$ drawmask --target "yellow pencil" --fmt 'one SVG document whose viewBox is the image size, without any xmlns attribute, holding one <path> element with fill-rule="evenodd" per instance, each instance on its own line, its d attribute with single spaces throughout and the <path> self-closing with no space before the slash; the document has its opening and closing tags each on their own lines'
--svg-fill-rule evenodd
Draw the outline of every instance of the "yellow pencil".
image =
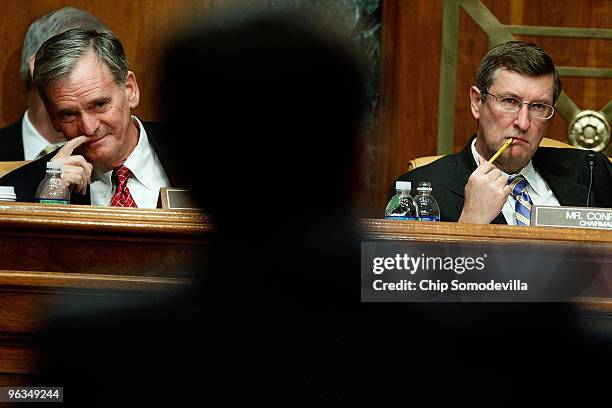
<svg viewBox="0 0 612 408">
<path fill-rule="evenodd" d="M 505 144 L 501 146 L 501 147 L 489 161 L 489 163 L 493 163 L 497 158 L 498 156 L 502 154 L 505 149 L 513 142 L 513 138 L 509 138 Z"/>
</svg>

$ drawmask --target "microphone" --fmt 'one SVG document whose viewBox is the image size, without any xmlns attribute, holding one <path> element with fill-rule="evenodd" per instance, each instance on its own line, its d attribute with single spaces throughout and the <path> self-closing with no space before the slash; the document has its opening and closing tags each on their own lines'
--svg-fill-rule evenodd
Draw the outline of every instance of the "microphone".
<svg viewBox="0 0 612 408">
<path fill-rule="evenodd" d="M 590 195 L 592 187 L 593 175 L 593 169 L 596 164 L 596 160 L 595 159 L 596 157 L 594 153 L 588 153 L 585 157 L 585 159 L 586 163 L 589 168 L 590 175 L 590 179 L 588 189 L 587 195 L 586 206 L 588 209 L 590 202 Z"/>
</svg>

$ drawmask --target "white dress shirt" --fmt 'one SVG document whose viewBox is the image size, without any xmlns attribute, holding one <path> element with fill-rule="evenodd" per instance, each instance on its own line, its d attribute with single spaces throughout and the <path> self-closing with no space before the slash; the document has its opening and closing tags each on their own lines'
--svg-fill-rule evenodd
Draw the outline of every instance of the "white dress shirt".
<svg viewBox="0 0 612 408">
<path fill-rule="evenodd" d="M 526 166 L 520 170 L 519 174 L 523 175 L 528 182 L 527 191 L 534 205 L 559 206 L 559 202 L 546 182 L 533 166 L 531 159 Z M 508 225 L 516 225 L 515 208 L 515 200 L 511 193 L 502 207 L 502 212 Z M 473 139 L 471 146 L 472 154 L 477 165 L 478 165 L 480 156 L 475 147 L 476 139 Z M 499 169 L 505 177 L 510 175 Z"/>
<path fill-rule="evenodd" d="M 24 154 L 25 160 L 33 160 L 38 158 L 39 154 L 51 143 L 44 138 L 36 129 L 31 122 L 28 115 L 27 109 L 23 116 L 22 123 L 22 141 L 24 149 Z M 63 141 L 52 145 L 56 147 L 59 147 L 66 143 Z"/>
<path fill-rule="evenodd" d="M 130 192 L 136 203 L 139 208 L 156 208 L 157 205 L 160 187 L 168 187 L 170 184 L 162 165 L 148 139 L 146 131 L 139 119 L 132 115 L 133 120 L 137 123 L 140 130 L 138 144 L 127 159 L 123 164 L 130 169 L 133 175 L 128 181 L 127 185 Z M 104 172 L 94 166 L 90 189 L 92 205 L 108 206 L 114 194 L 116 188 L 111 181 L 112 171 Z"/>
</svg>

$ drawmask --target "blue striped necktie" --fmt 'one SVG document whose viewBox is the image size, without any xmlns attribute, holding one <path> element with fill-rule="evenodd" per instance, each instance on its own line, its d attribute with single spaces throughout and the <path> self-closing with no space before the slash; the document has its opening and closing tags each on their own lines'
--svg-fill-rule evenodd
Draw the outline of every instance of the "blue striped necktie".
<svg viewBox="0 0 612 408">
<path fill-rule="evenodd" d="M 522 175 L 510 176 L 508 182 L 512 189 L 511 195 L 515 198 L 515 211 L 516 225 L 529 226 L 530 224 L 532 201 L 527 192 L 528 182 Z"/>
</svg>

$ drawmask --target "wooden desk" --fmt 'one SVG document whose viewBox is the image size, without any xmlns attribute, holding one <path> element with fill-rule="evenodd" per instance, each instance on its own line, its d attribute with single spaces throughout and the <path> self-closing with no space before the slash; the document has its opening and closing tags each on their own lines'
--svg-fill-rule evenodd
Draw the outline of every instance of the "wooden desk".
<svg viewBox="0 0 612 408">
<path fill-rule="evenodd" d="M 23 203 L 1 203 L 0 208 L 0 386 L 27 384 L 29 375 L 36 371 L 36 335 L 45 324 L 45 315 L 67 297 L 111 296 L 117 292 L 152 290 L 163 290 L 190 284 L 190 264 L 206 255 L 206 246 L 214 229 L 207 216 L 202 212 L 99 207 L 91 206 L 53 206 Z"/>
<path fill-rule="evenodd" d="M 131 209 L 85 206 L 53 206 L 19 203 L 0 203 L 0 386 L 27 384 L 29 378 L 36 370 L 36 335 L 44 326 L 46 313 L 67 297 L 111 296 L 117 291 L 162 290 L 189 284 L 189 264 L 205 255 L 207 245 L 215 229 L 203 212 Z M 463 225 L 452 223 L 399 222 L 374 219 L 360 219 L 358 223 L 366 240 L 389 240 L 426 243 L 468 243 L 486 245 L 514 243 L 521 245 L 552 245 L 560 251 L 567 249 L 593 251 L 607 257 L 612 255 L 612 233 L 607 231 L 485 225 Z M 586 312 L 612 314 L 612 299 L 582 299 L 578 306 Z"/>
<path fill-rule="evenodd" d="M 594 254 L 600 259 L 605 272 L 612 274 L 612 232 L 603 230 L 566 228 L 538 227 L 525 227 L 502 225 L 484 225 L 435 222 L 401 221 L 378 219 L 360 219 L 358 223 L 364 240 L 385 241 L 400 241 L 420 243 L 465 244 L 480 246 L 484 248 L 500 245 L 515 245 L 533 250 L 538 247 L 561 254 L 569 252 L 576 253 Z M 582 311 L 612 314 L 612 298 L 580 298 L 575 300 L 576 306 Z"/>
<path fill-rule="evenodd" d="M 545 242 L 561 244 L 570 244 L 599 245 L 608 252 L 612 251 L 612 231 L 589 229 L 542 227 L 527 227 L 491 224 L 484 225 L 441 222 L 400 221 L 380 219 L 359 219 L 358 223 L 364 237 L 368 239 L 417 241 L 428 242 L 480 242 L 484 243 L 517 242 Z"/>
</svg>

